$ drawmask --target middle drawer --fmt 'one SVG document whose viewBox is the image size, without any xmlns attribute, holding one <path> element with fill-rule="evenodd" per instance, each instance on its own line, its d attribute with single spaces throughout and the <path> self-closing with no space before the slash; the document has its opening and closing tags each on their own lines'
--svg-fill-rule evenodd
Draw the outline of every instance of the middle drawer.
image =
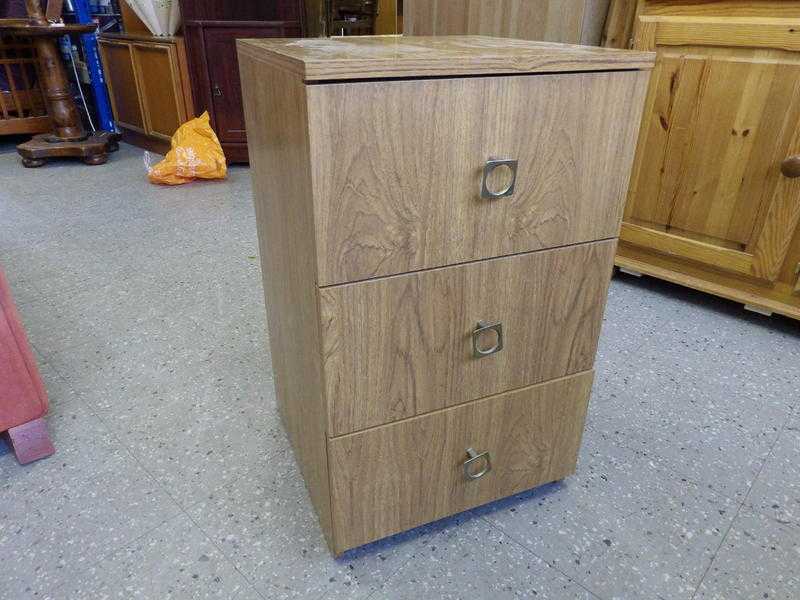
<svg viewBox="0 0 800 600">
<path fill-rule="evenodd" d="M 323 344 L 323 359 L 330 435 L 337 436 L 592 368 L 616 243 L 610 240 L 530 253 L 319 289 Z"/>
</svg>

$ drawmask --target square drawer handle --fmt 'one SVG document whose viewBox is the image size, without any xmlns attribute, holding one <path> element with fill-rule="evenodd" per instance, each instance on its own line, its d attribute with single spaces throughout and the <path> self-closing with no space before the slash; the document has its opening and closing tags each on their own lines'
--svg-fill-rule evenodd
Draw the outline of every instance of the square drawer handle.
<svg viewBox="0 0 800 600">
<path fill-rule="evenodd" d="M 483 321 L 479 321 L 472 333 L 473 357 L 480 358 L 492 355 L 502 350 L 504 345 L 503 327 L 501 322 L 491 323 L 487 323 Z M 480 344 L 480 338 L 483 333 L 493 331 L 497 337 L 494 345 L 488 348 L 482 348 Z"/>
<path fill-rule="evenodd" d="M 504 159 L 490 158 L 484 165 L 481 189 L 481 197 L 488 199 L 496 199 L 513 195 L 517 176 L 518 161 L 515 159 Z M 490 190 L 489 180 L 494 171 L 503 168 L 507 168 L 510 172 L 510 181 L 506 187 L 498 191 Z"/>
<path fill-rule="evenodd" d="M 467 480 L 475 480 L 479 479 L 491 471 L 492 468 L 489 451 L 478 453 L 471 447 L 466 449 L 466 451 L 468 458 L 463 464 L 463 471 Z M 473 471 L 473 467 L 478 465 L 483 461 L 483 468 L 476 472 Z"/>
</svg>

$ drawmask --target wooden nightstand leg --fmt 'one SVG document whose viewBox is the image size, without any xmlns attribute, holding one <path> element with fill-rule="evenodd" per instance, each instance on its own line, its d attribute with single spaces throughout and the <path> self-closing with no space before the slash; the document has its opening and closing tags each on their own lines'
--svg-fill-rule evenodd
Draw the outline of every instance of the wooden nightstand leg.
<svg viewBox="0 0 800 600">
<path fill-rule="evenodd" d="M 43 418 L 40 418 L 7 430 L 12 448 L 19 463 L 23 465 L 52 455 L 55 451 L 47 429 L 47 425 Z"/>
</svg>

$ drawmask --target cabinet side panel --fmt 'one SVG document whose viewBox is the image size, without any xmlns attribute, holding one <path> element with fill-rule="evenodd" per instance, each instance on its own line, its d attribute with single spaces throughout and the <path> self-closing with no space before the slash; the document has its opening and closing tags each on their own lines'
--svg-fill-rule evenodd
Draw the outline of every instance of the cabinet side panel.
<svg viewBox="0 0 800 600">
<path fill-rule="evenodd" d="M 243 53 L 239 56 L 247 132 L 250 151 L 253 188 L 275 387 L 282 418 L 328 542 L 332 546 L 330 504 L 325 425 L 326 413 L 322 380 L 313 224 L 305 86 L 300 79 L 270 67 Z"/>
</svg>

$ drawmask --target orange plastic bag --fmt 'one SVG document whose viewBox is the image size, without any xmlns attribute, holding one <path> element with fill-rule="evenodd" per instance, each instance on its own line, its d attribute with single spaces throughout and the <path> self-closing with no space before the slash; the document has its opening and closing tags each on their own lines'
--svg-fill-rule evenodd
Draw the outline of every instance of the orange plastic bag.
<svg viewBox="0 0 800 600">
<path fill-rule="evenodd" d="M 204 112 L 202 115 L 181 125 L 171 139 L 171 149 L 163 160 L 148 170 L 148 178 L 152 183 L 174 185 L 178 185 L 190 182 L 196 179 L 225 179 L 227 172 L 226 160 L 217 136 L 210 125 L 208 112 Z"/>
</svg>

